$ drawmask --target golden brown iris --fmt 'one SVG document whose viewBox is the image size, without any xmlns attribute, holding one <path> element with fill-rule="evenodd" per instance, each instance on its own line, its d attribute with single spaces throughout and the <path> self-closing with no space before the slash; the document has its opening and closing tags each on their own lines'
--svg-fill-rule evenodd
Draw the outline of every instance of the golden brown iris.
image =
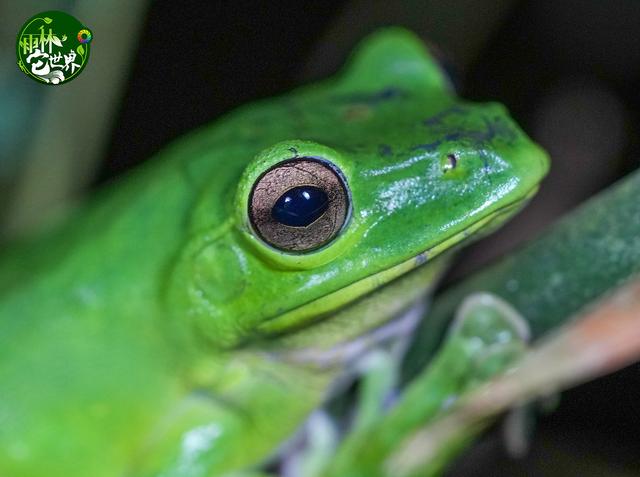
<svg viewBox="0 0 640 477">
<path fill-rule="evenodd" d="M 265 242 L 281 250 L 295 252 L 303 252 L 317 249 L 335 238 L 342 228 L 349 214 L 349 198 L 344 180 L 334 166 L 322 160 L 311 158 L 302 158 L 282 161 L 264 173 L 255 183 L 249 199 L 249 215 L 252 226 L 257 233 Z M 318 189 L 326 195 L 327 203 L 323 206 L 324 213 L 307 225 L 301 226 L 288 225 L 279 220 L 274 210 L 276 203 L 283 204 L 283 196 L 293 190 L 298 191 L 307 186 L 311 192 Z"/>
</svg>

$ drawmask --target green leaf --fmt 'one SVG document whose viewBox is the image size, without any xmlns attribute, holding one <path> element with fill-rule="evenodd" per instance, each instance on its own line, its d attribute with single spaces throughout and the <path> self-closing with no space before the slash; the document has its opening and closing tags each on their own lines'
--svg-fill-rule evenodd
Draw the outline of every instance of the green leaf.
<svg viewBox="0 0 640 477">
<path fill-rule="evenodd" d="M 76 50 L 79 55 L 84 56 L 84 50 L 83 45 L 79 45 Z"/>
<path fill-rule="evenodd" d="M 63 46 L 62 43 L 58 37 L 54 35 L 52 38 L 52 43 L 59 47 L 61 47 Z"/>
<path fill-rule="evenodd" d="M 45 16 L 44 21 L 46 24 L 50 24 L 53 20 L 51 18 L 47 17 L 46 18 Z"/>
</svg>

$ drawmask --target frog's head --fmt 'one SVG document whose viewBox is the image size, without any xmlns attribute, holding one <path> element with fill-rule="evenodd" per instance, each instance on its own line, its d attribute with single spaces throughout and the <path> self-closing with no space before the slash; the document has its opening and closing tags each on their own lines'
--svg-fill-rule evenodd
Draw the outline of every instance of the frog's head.
<svg viewBox="0 0 640 477">
<path fill-rule="evenodd" d="M 280 138 L 242 161 L 243 149 L 217 163 L 218 168 L 233 168 L 238 161 L 243 166 L 215 186 L 225 194 L 205 189 L 207 207 L 199 207 L 206 219 L 198 220 L 186 267 L 178 276 L 187 292 L 188 310 L 211 341 L 230 346 L 259 337 L 283 336 L 318 326 L 369 294 L 388 285 L 478 232 L 489 230 L 506 219 L 534 194 L 549 165 L 545 153 L 528 139 L 499 104 L 472 104 L 457 99 L 438 65 L 414 36 L 398 28 L 380 32 L 364 42 L 341 77 L 243 111 L 235 126 L 246 125 L 253 144 Z M 370 310 L 371 317 L 353 317 L 361 333 L 387 319 Z M 213 200 L 223 204 L 217 217 L 212 220 Z M 337 343 L 342 330 L 327 326 Z"/>
</svg>

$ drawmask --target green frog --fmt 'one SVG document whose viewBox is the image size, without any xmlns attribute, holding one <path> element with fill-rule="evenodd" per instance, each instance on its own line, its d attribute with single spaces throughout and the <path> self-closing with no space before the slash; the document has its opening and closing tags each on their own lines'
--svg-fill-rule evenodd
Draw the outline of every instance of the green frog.
<svg viewBox="0 0 640 477">
<path fill-rule="evenodd" d="M 499 103 L 475 104 L 457 98 L 439 64 L 416 36 L 397 27 L 375 32 L 358 46 L 344 70 L 334 77 L 278 97 L 247 105 L 169 145 L 150 161 L 102 189 L 53 230 L 5 248 L 0 257 L 0 475 L 6 477 L 206 477 L 250 475 L 266 463 L 334 391 L 353 365 L 372 349 L 408 335 L 415 320 L 408 311 L 434 288 L 454 249 L 498 227 L 532 197 L 548 168 L 548 156 L 519 129 Z"/>
</svg>

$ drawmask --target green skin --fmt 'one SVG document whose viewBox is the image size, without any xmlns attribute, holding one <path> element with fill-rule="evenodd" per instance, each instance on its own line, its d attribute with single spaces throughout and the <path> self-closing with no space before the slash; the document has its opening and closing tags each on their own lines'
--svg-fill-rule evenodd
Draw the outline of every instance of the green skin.
<svg viewBox="0 0 640 477">
<path fill-rule="evenodd" d="M 401 29 L 385 29 L 364 41 L 339 77 L 245 107 L 169 146 L 157 158 L 102 191 L 59 229 L 35 240 L 8 248 L 0 258 L 0 473 L 7 477 L 213 477 L 256 466 L 273 454 L 323 401 L 349 360 L 339 350 L 387 322 L 429 290 L 447 262 L 434 258 L 471 236 L 494 229 L 534 194 L 549 165 L 545 153 L 526 137 L 499 104 L 472 104 L 456 98 L 438 65 L 414 36 Z M 344 173 L 350 191 L 352 212 L 347 224 L 334 240 L 317 251 L 293 254 L 271 248 L 252 232 L 247 213 L 249 192 L 261 173 L 283 160 L 312 156 L 330 161 Z M 451 169 L 450 153 L 457 157 L 456 167 Z"/>
</svg>

